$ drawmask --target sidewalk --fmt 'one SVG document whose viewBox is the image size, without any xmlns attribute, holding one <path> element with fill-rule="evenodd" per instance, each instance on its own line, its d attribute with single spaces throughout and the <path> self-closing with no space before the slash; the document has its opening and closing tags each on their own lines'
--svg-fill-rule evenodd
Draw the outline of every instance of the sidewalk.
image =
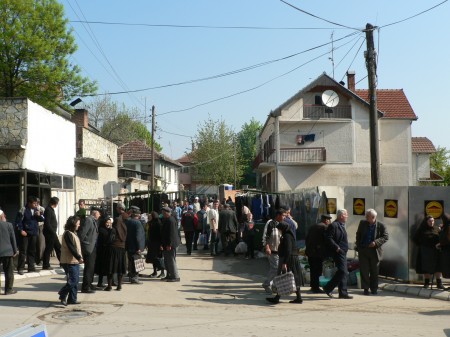
<svg viewBox="0 0 450 337">
<path fill-rule="evenodd" d="M 434 299 L 446 301 L 450 301 L 450 292 L 446 290 L 428 289 L 424 289 L 421 284 L 414 284 L 398 283 L 394 281 L 387 281 L 383 283 L 381 279 L 380 282 L 379 287 L 381 291 L 392 292 L 423 298 Z M 40 266 L 36 266 L 36 272 L 32 272 L 30 273 L 26 272 L 22 275 L 19 275 L 15 270 L 15 281 L 44 276 L 57 275 L 64 275 L 64 270 L 60 267 L 56 257 L 51 257 L 51 266 L 55 269 L 51 270 L 42 270 Z M 1 272 L 0 284 L 4 287 L 4 274 Z M 354 290 L 358 290 L 353 286 L 349 286 L 350 293 Z M 301 291 L 307 291 L 310 286 L 304 286 Z M 85 265 L 81 265 L 81 271 Z M 184 245 L 179 248 L 183 249 Z M 179 253 L 183 254 L 183 250 Z M 3 287 L 1 292 L 3 295 Z"/>
</svg>

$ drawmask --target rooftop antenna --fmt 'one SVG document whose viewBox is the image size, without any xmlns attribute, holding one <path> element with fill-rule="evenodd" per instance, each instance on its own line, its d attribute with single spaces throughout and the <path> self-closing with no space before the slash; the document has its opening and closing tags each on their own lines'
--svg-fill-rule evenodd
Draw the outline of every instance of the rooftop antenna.
<svg viewBox="0 0 450 337">
<path fill-rule="evenodd" d="M 335 74 L 334 57 L 334 30 L 331 34 L 331 43 L 332 47 L 331 52 L 331 57 L 329 57 L 329 61 L 330 59 L 332 63 L 332 69 L 333 79 L 335 78 Z"/>
</svg>

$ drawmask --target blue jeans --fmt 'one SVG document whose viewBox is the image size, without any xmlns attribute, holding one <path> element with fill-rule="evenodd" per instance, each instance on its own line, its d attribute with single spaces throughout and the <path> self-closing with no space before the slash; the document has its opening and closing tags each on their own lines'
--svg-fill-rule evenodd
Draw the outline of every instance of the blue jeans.
<svg viewBox="0 0 450 337">
<path fill-rule="evenodd" d="M 72 303 L 77 301 L 77 295 L 79 279 L 80 272 L 80 268 L 79 264 L 61 264 L 66 274 L 67 279 L 67 283 L 63 286 L 59 292 L 60 298 L 61 300 L 66 298 L 68 295 L 67 301 Z"/>
</svg>

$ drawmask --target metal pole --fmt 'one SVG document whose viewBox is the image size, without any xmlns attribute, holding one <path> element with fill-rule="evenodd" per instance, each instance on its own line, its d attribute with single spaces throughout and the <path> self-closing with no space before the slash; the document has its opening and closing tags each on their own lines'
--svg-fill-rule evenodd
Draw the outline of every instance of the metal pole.
<svg viewBox="0 0 450 337">
<path fill-rule="evenodd" d="M 151 142 L 152 142 L 151 147 L 152 151 L 151 156 L 151 164 L 152 168 L 151 175 L 151 183 L 150 188 L 151 186 L 151 191 L 154 191 L 155 167 L 155 147 L 154 143 L 155 125 L 155 107 L 153 104 L 152 109 L 152 123 Z"/>
</svg>

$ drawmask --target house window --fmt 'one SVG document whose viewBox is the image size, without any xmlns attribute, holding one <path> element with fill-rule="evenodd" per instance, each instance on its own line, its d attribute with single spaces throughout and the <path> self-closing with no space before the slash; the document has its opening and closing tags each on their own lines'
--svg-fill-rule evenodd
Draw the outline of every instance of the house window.
<svg viewBox="0 0 450 337">
<path fill-rule="evenodd" d="M 322 105 L 322 99 L 321 95 L 315 95 L 315 105 Z"/>
<path fill-rule="evenodd" d="M 66 189 L 73 189 L 73 177 L 69 176 L 64 176 L 63 179 L 63 188 Z"/>
<path fill-rule="evenodd" d="M 58 176 L 60 175 L 56 176 L 51 176 L 50 184 L 52 188 L 62 188 L 62 176 Z"/>
</svg>

